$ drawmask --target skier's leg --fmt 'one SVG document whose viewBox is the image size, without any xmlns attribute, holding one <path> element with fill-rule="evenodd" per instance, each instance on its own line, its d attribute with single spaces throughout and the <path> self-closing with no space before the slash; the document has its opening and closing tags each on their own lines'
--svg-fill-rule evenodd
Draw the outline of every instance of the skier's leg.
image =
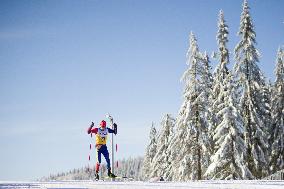
<svg viewBox="0 0 284 189">
<path fill-rule="evenodd" d="M 107 169 L 110 169 L 110 164 L 109 153 L 107 149 L 107 147 L 108 146 L 104 145 L 102 147 L 102 152 L 101 152 L 103 155 L 107 163 Z"/>
<path fill-rule="evenodd" d="M 97 154 L 97 160 L 96 167 L 95 180 L 99 180 L 99 172 L 101 160 L 101 151 L 100 146 L 96 146 Z"/>
<path fill-rule="evenodd" d="M 102 151 L 102 155 L 103 154 L 106 160 L 107 164 L 108 176 L 112 178 L 114 178 L 117 176 L 115 175 L 112 173 L 111 174 L 111 169 L 110 162 L 109 153 L 107 149 L 107 145 L 106 147 L 105 145 Z"/>
<path fill-rule="evenodd" d="M 96 173 L 100 172 L 99 171 L 100 166 L 101 162 L 101 160 L 102 148 L 98 146 L 97 147 L 97 160 L 96 169 Z"/>
</svg>

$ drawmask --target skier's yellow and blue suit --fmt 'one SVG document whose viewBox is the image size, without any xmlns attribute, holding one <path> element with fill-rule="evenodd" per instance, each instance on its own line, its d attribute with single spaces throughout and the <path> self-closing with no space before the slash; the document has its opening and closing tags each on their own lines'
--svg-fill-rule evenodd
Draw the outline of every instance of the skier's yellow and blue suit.
<svg viewBox="0 0 284 189">
<path fill-rule="evenodd" d="M 91 126 L 88 130 L 88 134 L 93 133 L 95 133 L 96 140 L 97 156 L 97 162 L 98 160 L 97 168 L 95 169 L 99 169 L 99 165 L 101 162 L 101 155 L 102 153 L 105 158 L 107 163 L 107 168 L 110 169 L 110 163 L 109 154 L 106 143 L 107 139 L 108 133 L 114 133 L 116 132 L 112 129 L 108 128 L 108 127 L 103 129 L 101 128 L 91 128 Z"/>
</svg>

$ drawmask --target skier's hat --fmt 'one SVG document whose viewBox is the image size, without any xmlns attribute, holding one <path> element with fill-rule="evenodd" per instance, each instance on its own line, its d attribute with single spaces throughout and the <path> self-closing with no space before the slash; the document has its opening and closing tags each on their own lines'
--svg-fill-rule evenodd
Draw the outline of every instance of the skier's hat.
<svg viewBox="0 0 284 189">
<path fill-rule="evenodd" d="M 106 127 L 106 121 L 104 120 L 103 119 L 100 123 L 101 128 L 102 127 Z"/>
</svg>

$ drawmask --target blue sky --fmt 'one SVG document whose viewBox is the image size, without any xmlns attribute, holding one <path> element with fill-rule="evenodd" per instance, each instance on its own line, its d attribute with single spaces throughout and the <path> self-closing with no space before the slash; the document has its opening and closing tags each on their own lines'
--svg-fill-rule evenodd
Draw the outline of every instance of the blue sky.
<svg viewBox="0 0 284 189">
<path fill-rule="evenodd" d="M 87 159 L 89 152 L 88 146 L 91 140 L 85 130 L 93 120 L 97 125 L 107 112 L 112 114 L 119 127 L 119 135 L 115 137 L 119 147 L 118 158 L 143 155 L 148 141 L 148 135 L 152 120 L 158 124 L 165 113 L 176 115 L 182 101 L 181 96 L 183 85 L 179 80 L 186 68 L 185 55 L 188 45 L 188 36 L 190 31 L 194 32 L 197 38 L 200 50 L 210 52 L 216 50 L 217 15 L 222 8 L 229 28 L 229 46 L 231 53 L 238 40 L 237 33 L 239 26 L 242 0 L 186 0 L 170 1 L 166 0 L 144 1 L 74 1 L 26 1 L 0 1 L 0 77 L 1 94 L 0 103 L 0 180 L 27 180 L 88 165 Z M 284 0 L 250 0 L 249 2 L 257 36 L 258 48 L 262 54 L 259 65 L 267 77 L 274 80 L 273 74 L 276 51 L 279 46 L 284 44 Z M 212 60 L 213 68 L 216 62 Z"/>
</svg>

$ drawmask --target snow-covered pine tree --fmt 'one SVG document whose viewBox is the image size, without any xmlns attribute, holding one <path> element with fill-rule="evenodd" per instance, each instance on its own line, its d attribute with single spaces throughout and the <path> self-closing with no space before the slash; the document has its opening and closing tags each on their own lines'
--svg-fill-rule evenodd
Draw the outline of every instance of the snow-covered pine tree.
<svg viewBox="0 0 284 189">
<path fill-rule="evenodd" d="M 167 165 L 165 168 L 163 176 L 164 179 L 169 180 L 167 181 L 173 180 L 174 171 L 173 170 L 173 164 L 176 157 L 172 156 L 172 151 L 175 155 L 176 153 L 176 149 L 173 149 L 171 146 L 171 145 L 175 139 L 176 131 L 176 119 L 171 117 L 172 121 L 174 121 L 174 123 L 172 127 L 171 126 L 170 134 L 168 138 L 168 145 L 166 151 L 167 156 L 167 160 L 166 160 L 168 164 Z"/>
<path fill-rule="evenodd" d="M 151 177 L 155 177 L 160 176 L 166 177 L 163 175 L 165 174 L 167 169 L 170 164 L 169 159 L 169 150 L 168 149 L 170 137 L 172 135 L 173 129 L 175 123 L 175 119 L 170 116 L 172 115 L 166 114 L 163 118 L 161 122 L 161 129 L 157 139 L 157 152 L 153 160 Z"/>
<path fill-rule="evenodd" d="M 205 100 L 208 101 L 208 99 L 211 93 L 212 93 L 212 89 L 213 77 L 211 72 L 212 68 L 210 65 L 210 62 L 209 57 L 206 51 L 205 52 L 203 56 L 203 66 L 204 68 L 202 76 L 201 75 L 202 86 L 205 90 L 204 95 Z"/>
<path fill-rule="evenodd" d="M 269 119 L 270 123 L 269 126 L 271 127 L 267 128 L 268 140 L 268 147 L 269 145 L 268 152 L 268 157 L 270 161 L 272 149 L 273 137 L 272 135 L 273 131 L 273 125 L 272 121 L 273 123 L 272 112 L 272 106 L 273 94 L 273 90 L 274 84 L 269 78 L 267 86 L 267 91 L 266 89 L 265 93 L 267 92 L 268 93 L 267 96 L 269 97 L 270 113 L 269 111 L 270 117 L 270 121 Z M 272 172 L 268 173 L 271 174 L 271 173 Z"/>
<path fill-rule="evenodd" d="M 265 126 L 264 129 L 265 134 L 266 132 L 266 137 L 265 137 L 267 141 L 268 147 L 270 147 L 270 145 L 269 141 L 272 125 L 271 107 L 272 89 L 271 84 L 270 82 L 266 82 L 266 78 L 265 81 L 264 86 L 263 84 L 261 91 L 262 89 L 262 93 L 263 99 L 262 99 L 264 106 L 265 107 L 261 110 L 263 117 L 263 122 Z M 269 148 L 267 150 L 267 156 L 269 156 L 270 152 L 271 149 Z M 268 158 L 269 160 L 269 157 Z"/>
<path fill-rule="evenodd" d="M 217 36 L 216 36 L 218 47 L 218 54 L 217 52 L 218 63 L 215 70 L 214 69 L 212 92 L 210 96 L 210 105 L 211 105 L 209 109 L 212 115 L 211 116 L 211 123 L 212 127 L 210 127 L 209 135 L 211 139 L 212 140 L 214 133 L 214 131 L 217 125 L 220 124 L 221 118 L 216 115 L 220 111 L 219 104 L 223 103 L 223 93 L 220 93 L 221 87 L 225 86 L 224 85 L 224 82 L 229 72 L 228 66 L 229 62 L 229 52 L 227 48 L 228 36 L 229 33 L 227 24 L 225 23 L 224 14 L 222 10 L 220 10 L 219 15 Z M 218 147 L 212 142 L 212 150 L 214 154 L 215 152 Z"/>
<path fill-rule="evenodd" d="M 150 175 L 152 171 L 152 161 L 155 155 L 156 155 L 157 149 L 157 132 L 153 122 L 151 127 L 150 134 L 150 142 L 146 150 L 146 153 L 144 157 L 143 165 L 142 169 L 142 173 L 144 180 L 146 180 L 150 178 Z"/>
<path fill-rule="evenodd" d="M 190 43 L 187 55 L 187 65 L 189 66 L 182 76 L 182 80 L 185 84 L 185 88 L 183 93 L 184 101 L 180 109 L 178 117 L 177 117 L 175 134 L 172 139 L 169 147 L 171 151 L 170 155 L 171 167 L 168 171 L 167 176 L 167 180 L 183 180 L 202 179 L 203 172 L 205 172 L 204 165 L 207 165 L 202 161 L 204 160 L 205 150 L 208 145 L 206 139 L 205 133 L 207 130 L 207 124 L 204 108 L 204 98 L 206 95 L 203 89 L 204 84 L 202 81 L 203 74 L 205 74 L 204 57 L 199 51 L 196 39 L 193 33 L 191 31 L 190 38 Z"/>
<path fill-rule="evenodd" d="M 220 122 L 215 129 L 213 138 L 218 148 L 214 155 L 211 158 L 211 163 L 207 170 L 205 174 L 208 178 L 215 179 L 245 179 L 252 178 L 251 172 L 249 170 L 244 159 L 245 154 L 246 156 L 246 148 L 245 143 L 242 137 L 243 135 L 243 121 L 241 116 L 237 108 L 237 98 L 234 92 L 234 86 L 231 74 L 226 73 L 226 76 L 222 86 L 220 86 L 219 92 L 223 94 L 218 97 L 223 100 L 219 105 L 220 110 L 217 116 L 221 118 Z"/>
<path fill-rule="evenodd" d="M 229 62 L 229 52 L 227 48 L 228 36 L 229 32 L 228 30 L 228 26 L 225 21 L 224 16 L 224 12 L 221 10 L 220 9 L 219 15 L 218 26 L 218 30 L 216 38 L 217 39 L 218 47 L 218 58 L 219 62 L 216 68 L 215 73 L 216 77 L 214 77 L 220 81 L 225 80 L 226 77 L 229 72 L 228 66 Z"/>
<path fill-rule="evenodd" d="M 270 169 L 272 173 L 276 172 L 276 171 L 284 169 L 284 52 L 280 47 L 277 54 L 275 73 L 276 74 L 276 78 L 273 89 L 272 106 L 272 131 L 271 135 L 272 143 L 272 151 L 270 161 Z"/>
<path fill-rule="evenodd" d="M 201 161 L 203 165 L 201 166 L 203 167 L 202 174 L 205 172 L 210 163 L 210 157 L 212 153 L 212 149 L 210 145 L 212 144 L 212 141 L 209 136 L 209 129 L 212 128 L 212 122 L 211 122 L 213 115 L 213 113 L 210 108 L 212 106 L 212 102 L 210 98 L 210 96 L 212 93 L 212 89 L 213 77 L 211 72 L 212 70 L 210 63 L 209 57 L 206 52 L 205 52 L 203 56 L 203 70 L 201 78 L 201 88 L 202 92 L 199 96 L 200 116 L 201 117 L 200 122 L 202 130 L 202 136 L 201 134 L 202 140 L 202 146 L 203 152 L 202 159 Z"/>
<path fill-rule="evenodd" d="M 245 140 L 248 150 L 246 159 L 249 169 L 255 178 L 261 178 L 266 175 L 268 171 L 267 162 L 267 142 L 263 119 L 263 111 L 266 107 L 263 101 L 263 95 L 262 90 L 265 83 L 263 76 L 257 64 L 259 61 L 259 56 L 260 54 L 255 47 L 256 41 L 255 37 L 256 37 L 251 17 L 249 11 L 247 0 L 244 0 L 242 13 L 241 16 L 240 26 L 238 34 L 241 38 L 240 42 L 235 46 L 235 57 L 236 61 L 235 68 L 235 74 L 237 82 L 238 80 L 241 109 L 242 116 L 244 120 L 244 134 Z"/>
<path fill-rule="evenodd" d="M 135 173 L 135 178 L 134 176 L 135 180 L 142 180 L 141 173 L 141 168 L 143 165 L 142 166 L 143 162 L 143 158 L 140 157 L 140 159 L 136 158 L 135 159 L 135 169 L 134 167 Z"/>
</svg>

